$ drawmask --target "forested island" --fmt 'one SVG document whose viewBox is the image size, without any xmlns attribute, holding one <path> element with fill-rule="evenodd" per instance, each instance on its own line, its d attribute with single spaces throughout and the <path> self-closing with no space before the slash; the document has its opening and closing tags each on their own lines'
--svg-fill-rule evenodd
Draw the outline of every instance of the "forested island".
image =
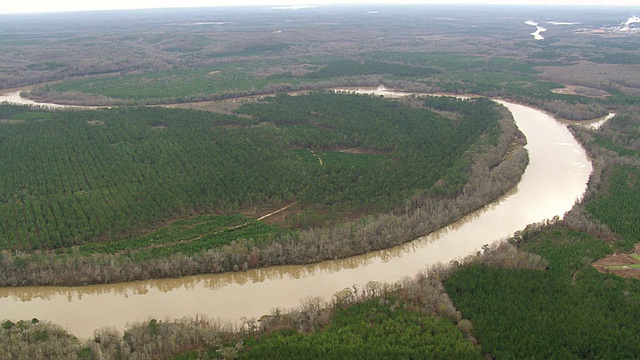
<svg viewBox="0 0 640 360">
<path fill-rule="evenodd" d="M 303 358 L 640 358 L 639 153 L 640 35 L 615 28 L 628 15 L 623 8 L 597 12 L 585 7 L 549 10 L 535 7 L 405 6 L 315 8 L 292 12 L 263 8 L 129 11 L 0 16 L 0 93 L 16 91 L 34 101 L 104 107 L 59 109 L 0 103 L 0 286 L 83 285 L 234 271 L 286 264 L 302 264 L 347 257 L 401 244 L 432 232 L 501 197 L 515 186 L 527 165 L 526 142 L 506 109 L 486 97 L 501 97 L 540 108 L 566 120 L 588 120 L 616 114 L 598 130 L 573 122 L 570 129 L 590 154 L 594 167 L 586 195 L 564 217 L 529 226 L 504 242 L 490 245 L 465 259 L 433 268 L 395 284 L 372 284 L 343 290 L 330 299 L 311 299 L 298 308 L 231 325 L 203 318 L 176 320 L 152 319 L 124 330 L 100 329 L 92 339 L 79 339 L 44 319 L 9 319 L 0 311 L 0 358 L 118 359 Z M 472 98 L 410 96 L 394 99 L 330 90 L 347 87 L 376 87 L 380 85 L 409 92 L 479 95 Z M 525 20 L 553 18 L 541 41 L 532 37 Z"/>
</svg>

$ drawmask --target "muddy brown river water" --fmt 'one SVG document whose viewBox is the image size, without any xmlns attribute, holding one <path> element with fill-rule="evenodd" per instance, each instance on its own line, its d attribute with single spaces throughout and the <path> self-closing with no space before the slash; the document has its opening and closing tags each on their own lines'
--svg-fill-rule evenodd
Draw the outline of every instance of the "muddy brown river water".
<svg viewBox="0 0 640 360">
<path fill-rule="evenodd" d="M 591 170 L 591 164 L 584 151 L 564 125 L 545 113 L 529 107 L 497 99 L 511 111 L 518 126 L 527 137 L 530 162 L 517 188 L 496 202 L 437 232 L 401 246 L 346 259 L 302 266 L 283 266 L 258 269 L 245 272 L 194 276 L 177 279 L 152 280 L 117 284 L 76 287 L 34 287 L 0 288 L 0 318 L 13 320 L 37 318 L 59 324 L 78 337 L 90 337 L 97 328 L 114 327 L 122 331 L 128 323 L 147 321 L 152 318 L 162 320 L 201 315 L 237 323 L 242 318 L 258 318 L 276 308 L 286 309 L 298 306 L 307 297 L 321 297 L 328 300 L 337 291 L 354 285 L 361 286 L 370 281 L 394 282 L 423 270 L 431 264 L 448 262 L 478 251 L 482 246 L 505 238 L 529 224 L 562 215 L 583 195 Z"/>
</svg>

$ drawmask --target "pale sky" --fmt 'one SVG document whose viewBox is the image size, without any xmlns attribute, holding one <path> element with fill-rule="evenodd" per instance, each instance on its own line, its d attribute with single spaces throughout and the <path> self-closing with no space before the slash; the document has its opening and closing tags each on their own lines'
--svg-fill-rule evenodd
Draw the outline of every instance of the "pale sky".
<svg viewBox="0 0 640 360">
<path fill-rule="evenodd" d="M 369 4 L 373 6 L 384 3 L 403 4 L 438 3 L 499 4 L 511 4 L 515 3 L 519 5 L 530 4 L 553 5 L 591 5 L 608 6 L 615 5 L 640 7 L 640 0 L 526 0 L 522 1 L 512 0 L 404 0 L 397 1 L 383 0 L 315 0 L 304 1 L 296 0 L 170 0 L 29 0 L 25 1 L 5 0 L 0 0 L 0 13 L 51 12 L 88 10 L 129 9 L 188 7 L 230 6 L 247 5 L 275 6 L 312 5 L 343 4 Z"/>
</svg>

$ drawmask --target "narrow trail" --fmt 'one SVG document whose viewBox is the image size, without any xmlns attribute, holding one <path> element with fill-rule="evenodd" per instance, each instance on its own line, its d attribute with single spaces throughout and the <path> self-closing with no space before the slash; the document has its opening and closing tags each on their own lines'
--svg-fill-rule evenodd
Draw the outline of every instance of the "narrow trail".
<svg viewBox="0 0 640 360">
<path fill-rule="evenodd" d="M 232 225 L 224 227 L 211 233 L 206 233 L 192 238 L 184 239 L 172 242 L 169 242 L 161 244 L 156 244 L 143 247 L 136 249 L 136 251 L 140 251 L 153 249 L 162 248 L 184 244 L 200 240 L 206 236 L 217 235 L 229 230 L 232 230 L 244 227 L 250 224 L 250 222 L 245 222 L 238 225 Z"/>
<path fill-rule="evenodd" d="M 170 242 L 162 244 L 157 244 L 143 247 L 136 250 L 147 250 L 166 247 L 172 246 L 179 245 L 200 240 L 201 239 L 206 236 L 213 235 L 217 235 L 226 231 L 241 228 L 246 226 L 250 224 L 250 222 L 246 222 L 236 225 L 232 225 L 224 227 L 214 232 L 201 235 L 191 238 L 187 239 L 183 239 L 175 242 Z M 260 221 L 285 210 L 297 204 L 299 202 L 295 202 L 282 208 L 262 216 L 256 219 Z"/>
<path fill-rule="evenodd" d="M 324 165 L 322 158 L 319 156 L 312 150 L 308 148 L 307 149 L 312 155 L 318 159 L 321 166 L 325 166 Z"/>
<path fill-rule="evenodd" d="M 275 211 L 262 216 L 257 219 L 259 221 L 276 214 L 285 210 L 299 203 L 297 202 L 295 202 L 293 203 Z"/>
</svg>

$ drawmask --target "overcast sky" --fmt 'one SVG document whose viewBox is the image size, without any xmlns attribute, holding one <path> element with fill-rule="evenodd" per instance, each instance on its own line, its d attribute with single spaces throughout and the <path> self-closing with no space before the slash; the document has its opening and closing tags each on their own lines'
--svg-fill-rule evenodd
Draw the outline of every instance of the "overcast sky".
<svg viewBox="0 0 640 360">
<path fill-rule="evenodd" d="M 458 3 L 481 4 L 511 4 L 515 2 L 519 4 L 566 5 L 593 5 L 608 6 L 615 5 L 640 7 L 640 0 L 526 0 L 522 1 L 512 0 L 455 0 L 451 1 L 437 0 L 402 0 L 398 1 L 382 0 L 313 0 L 309 1 L 291 0 L 162 0 L 29 0 L 25 1 L 15 0 L 0 0 L 0 13 L 46 12 L 57 11 L 70 11 L 116 9 L 164 8 L 177 7 L 194 7 L 244 5 L 279 6 L 337 4 L 354 3 L 374 5 L 384 3 L 404 4 L 431 3 Z"/>
</svg>

